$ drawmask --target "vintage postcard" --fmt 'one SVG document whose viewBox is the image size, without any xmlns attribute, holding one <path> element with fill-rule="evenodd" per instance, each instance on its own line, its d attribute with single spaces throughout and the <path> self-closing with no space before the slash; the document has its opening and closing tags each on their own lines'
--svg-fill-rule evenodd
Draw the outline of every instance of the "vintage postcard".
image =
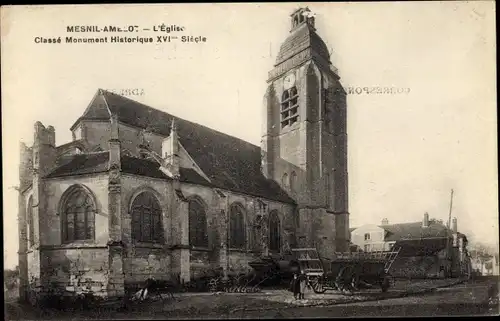
<svg viewBox="0 0 500 321">
<path fill-rule="evenodd" d="M 244 3 L 5 6 L 1 8 L 2 131 L 5 319 L 9 319 L 203 319 L 494 315 L 499 313 L 499 273 L 495 2 L 491 1 L 428 2 Z"/>
</svg>

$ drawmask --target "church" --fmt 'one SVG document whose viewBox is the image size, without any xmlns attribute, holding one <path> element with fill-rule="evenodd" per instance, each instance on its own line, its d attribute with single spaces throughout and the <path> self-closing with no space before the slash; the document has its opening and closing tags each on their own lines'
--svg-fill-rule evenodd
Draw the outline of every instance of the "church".
<svg viewBox="0 0 500 321">
<path fill-rule="evenodd" d="M 347 251 L 349 247 L 348 178 L 347 160 L 346 95 L 325 43 L 316 32 L 315 19 L 307 7 L 291 13 L 289 34 L 281 46 L 274 66 L 269 73 L 262 107 L 263 121 L 261 147 L 101 89 L 97 91 L 88 106 L 70 128 L 73 140 L 57 147 L 54 127 L 35 122 L 34 141 L 30 148 L 21 142 L 19 178 L 19 247 L 20 293 L 24 299 L 37 292 L 55 288 L 77 292 L 89 290 L 100 296 L 121 296 L 129 284 L 141 282 L 150 277 L 188 281 L 211 270 L 222 270 L 225 275 L 249 270 L 248 262 L 272 254 L 276 255 L 297 247 L 315 247 L 323 257 L 331 257 L 335 251 Z"/>
</svg>

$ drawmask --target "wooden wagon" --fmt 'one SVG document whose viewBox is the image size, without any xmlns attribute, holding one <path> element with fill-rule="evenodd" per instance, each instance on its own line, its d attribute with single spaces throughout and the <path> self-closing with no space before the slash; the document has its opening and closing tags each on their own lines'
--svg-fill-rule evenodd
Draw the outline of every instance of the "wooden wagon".
<svg viewBox="0 0 500 321">
<path fill-rule="evenodd" d="M 390 268 L 399 253 L 399 249 L 395 251 L 371 252 L 335 253 L 333 259 L 321 258 L 315 248 L 300 248 L 292 250 L 302 272 L 306 274 L 309 284 L 315 293 L 324 293 L 328 290 L 345 291 L 353 292 L 363 288 L 372 288 L 378 285 L 383 292 L 387 291 L 391 285 L 392 279 L 389 273 Z"/>
</svg>

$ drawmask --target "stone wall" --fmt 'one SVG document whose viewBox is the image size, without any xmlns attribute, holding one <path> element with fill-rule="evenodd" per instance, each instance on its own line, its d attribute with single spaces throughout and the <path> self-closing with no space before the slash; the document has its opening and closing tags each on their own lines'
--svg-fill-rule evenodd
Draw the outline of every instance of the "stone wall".
<svg viewBox="0 0 500 321">
<path fill-rule="evenodd" d="M 253 269 L 247 264 L 250 262 L 257 259 L 259 257 L 258 253 L 245 252 L 229 251 L 229 260 L 230 272 L 237 274 L 250 272 Z"/>
<path fill-rule="evenodd" d="M 34 288 L 35 288 L 41 285 L 40 272 L 41 265 L 40 258 L 40 251 L 38 250 L 30 250 L 27 254 L 27 271 L 28 283 L 29 287 Z"/>
<path fill-rule="evenodd" d="M 94 148 L 99 147 L 103 150 L 108 150 L 109 146 L 108 142 L 110 138 L 110 121 L 94 121 L 82 121 L 80 125 L 82 129 L 82 137 L 86 142 L 90 148 Z"/>
<path fill-rule="evenodd" d="M 91 292 L 95 295 L 101 296 L 105 296 L 107 293 L 106 289 L 108 281 L 109 263 L 109 253 L 105 246 L 78 246 L 71 248 L 48 248 L 42 251 L 42 280 L 45 290 L 54 290 L 65 291 L 67 295 Z"/>
<path fill-rule="evenodd" d="M 163 246 L 147 245 L 136 245 L 127 250 L 127 254 L 124 260 L 125 284 L 126 287 L 130 286 L 134 286 L 138 284 L 143 284 L 146 279 L 152 277 L 158 280 L 170 280 L 172 276 L 170 268 L 170 255 L 165 250 Z"/>
<path fill-rule="evenodd" d="M 194 251 L 191 255 L 191 265 L 194 275 L 199 275 L 218 268 L 233 269 L 235 273 L 246 273 L 250 268 L 247 264 L 260 255 L 266 253 L 268 240 L 267 235 L 262 235 L 262 230 L 256 229 L 257 216 L 261 216 L 264 224 L 268 224 L 267 217 L 272 210 L 278 210 L 281 226 L 281 243 L 282 249 L 289 248 L 295 241 L 295 214 L 293 206 L 223 190 L 224 197 L 219 196 L 212 188 L 191 184 L 183 183 L 181 187 L 185 198 L 197 197 L 203 201 L 207 210 L 207 230 L 209 234 L 209 248 L 205 251 Z M 226 249 L 229 210 L 231 205 L 237 203 L 244 207 L 246 228 L 246 247 L 242 249 Z"/>
<path fill-rule="evenodd" d="M 97 212 L 95 216 L 95 240 L 90 242 L 92 244 L 106 245 L 109 236 L 108 229 L 108 180 L 107 173 L 103 173 L 89 176 L 73 176 L 49 179 L 44 180 L 44 196 L 46 207 L 40 217 L 40 245 L 62 245 L 61 220 L 62 213 L 60 213 L 61 199 L 63 195 L 68 189 L 74 185 L 81 185 L 93 194 L 97 207 Z"/>
<path fill-rule="evenodd" d="M 264 100 L 264 115 L 265 119 L 262 138 L 262 163 L 264 174 L 275 180 L 296 199 L 299 208 L 300 238 L 301 246 L 319 246 L 326 256 L 331 256 L 336 251 L 344 251 L 348 250 L 349 231 L 348 200 L 346 119 L 345 94 L 336 76 L 330 71 L 311 60 L 289 72 L 295 73 L 300 117 L 298 122 L 282 128 L 281 123 L 280 103 L 284 90 L 284 74 L 272 80 Z M 289 181 L 293 171 L 296 176 L 296 182 Z M 332 91 L 327 97 L 326 90 Z"/>
<path fill-rule="evenodd" d="M 218 266 L 216 262 L 214 262 L 213 255 L 213 251 L 209 250 L 196 250 L 192 249 L 190 252 L 190 279 L 197 279 L 197 278 L 212 274 L 213 272 L 217 271 Z"/>
<path fill-rule="evenodd" d="M 418 256 L 406 257 L 398 256 L 391 267 L 390 273 L 396 277 L 423 278 L 445 277 L 445 271 L 449 268 L 451 268 L 452 276 L 457 277 L 464 273 L 461 264 L 468 264 L 468 262 L 461 263 L 459 257 L 459 253 L 457 248 L 453 248 L 451 254 L 451 264 L 447 257 L 446 249 L 444 249 L 431 256 Z"/>
<path fill-rule="evenodd" d="M 397 257 L 390 269 L 389 273 L 395 277 L 408 278 L 422 278 L 443 277 L 444 275 L 443 269 L 446 263 L 437 255 L 432 256 L 424 256 L 402 257 Z"/>
<path fill-rule="evenodd" d="M 122 174 L 122 203 L 122 239 L 126 247 L 123 267 L 125 275 L 125 282 L 127 285 L 132 284 L 143 283 L 147 278 L 152 276 L 158 279 L 170 280 L 171 274 L 171 260 L 169 246 L 173 242 L 171 208 L 172 189 L 170 181 L 139 176 L 128 174 Z M 134 241 L 131 234 L 132 229 L 130 208 L 135 197 L 145 191 L 153 193 L 157 198 L 160 205 L 163 211 L 162 216 L 163 231 L 165 243 L 161 244 L 142 243 Z"/>
</svg>

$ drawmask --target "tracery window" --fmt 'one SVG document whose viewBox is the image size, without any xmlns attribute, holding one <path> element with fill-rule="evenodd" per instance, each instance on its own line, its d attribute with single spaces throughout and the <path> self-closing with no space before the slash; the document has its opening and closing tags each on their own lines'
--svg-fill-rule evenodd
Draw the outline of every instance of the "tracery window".
<svg viewBox="0 0 500 321">
<path fill-rule="evenodd" d="M 232 204 L 230 211 L 230 224 L 229 228 L 230 228 L 229 232 L 230 236 L 229 241 L 229 247 L 232 248 L 242 249 L 245 248 L 245 242 L 246 236 L 245 229 L 244 216 L 244 212 L 243 207 L 239 204 Z"/>
<path fill-rule="evenodd" d="M 189 200 L 188 207 L 189 205 L 189 241 L 191 246 L 198 247 L 208 247 L 207 221 L 206 213 L 205 208 L 203 204 L 200 200 L 194 198 Z"/>
<path fill-rule="evenodd" d="M 163 231 L 161 219 L 162 213 L 161 207 L 156 197 L 150 192 L 143 192 L 134 198 L 131 209 L 132 223 L 132 239 L 141 242 L 161 242 L 163 239 Z"/>
<path fill-rule="evenodd" d="M 285 128 L 287 126 L 292 125 L 297 122 L 298 122 L 299 118 L 298 107 L 298 94 L 296 86 L 284 91 L 282 96 L 281 107 L 281 128 Z"/>
<path fill-rule="evenodd" d="M 96 205 L 91 195 L 87 191 L 80 187 L 75 187 L 66 198 L 62 209 L 63 215 L 63 242 L 70 242 L 80 240 L 92 240 L 95 236 L 95 223 Z"/>
<path fill-rule="evenodd" d="M 277 209 L 270 212 L 269 217 L 269 249 L 270 251 L 279 252 L 281 247 L 281 239 L 280 226 L 280 222 Z"/>
</svg>

